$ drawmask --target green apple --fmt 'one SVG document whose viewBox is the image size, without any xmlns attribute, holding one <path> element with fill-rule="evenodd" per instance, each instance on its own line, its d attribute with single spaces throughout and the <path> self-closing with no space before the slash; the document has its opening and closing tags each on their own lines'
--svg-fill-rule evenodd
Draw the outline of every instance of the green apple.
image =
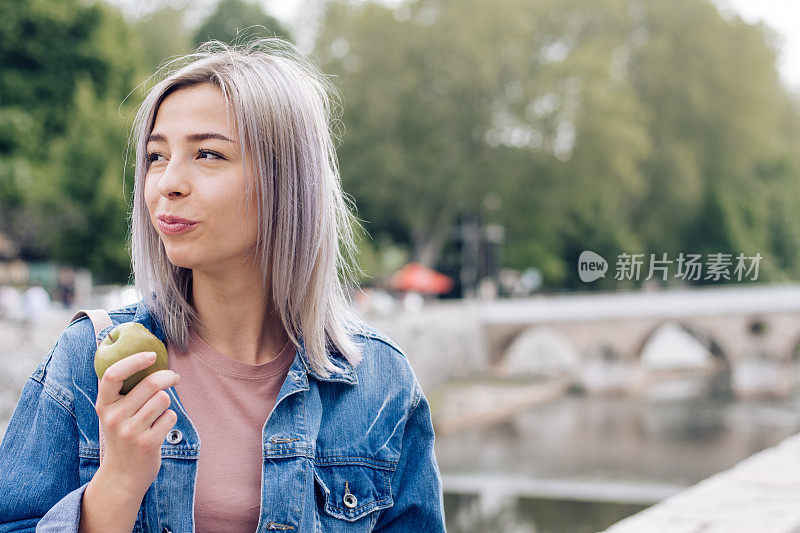
<svg viewBox="0 0 800 533">
<path fill-rule="evenodd" d="M 142 352 L 156 352 L 155 362 L 148 367 L 133 374 L 124 380 L 120 394 L 126 394 L 137 384 L 148 375 L 157 371 L 169 368 L 167 350 L 164 344 L 143 325 L 137 322 L 127 322 L 117 325 L 100 344 L 95 354 L 94 365 L 97 376 L 101 379 L 106 370 L 112 365 L 123 358 Z"/>
</svg>

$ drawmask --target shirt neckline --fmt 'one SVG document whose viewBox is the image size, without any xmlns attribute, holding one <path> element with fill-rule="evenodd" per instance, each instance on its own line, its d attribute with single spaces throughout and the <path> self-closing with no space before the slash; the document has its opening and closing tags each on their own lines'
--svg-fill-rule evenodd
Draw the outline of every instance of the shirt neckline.
<svg viewBox="0 0 800 533">
<path fill-rule="evenodd" d="M 280 352 L 271 360 L 265 363 L 257 364 L 252 364 L 236 360 L 215 349 L 199 336 L 195 331 L 191 329 L 188 346 L 188 351 L 206 364 L 218 371 L 229 376 L 244 379 L 267 379 L 283 372 L 293 363 L 296 348 L 289 339 Z"/>
</svg>

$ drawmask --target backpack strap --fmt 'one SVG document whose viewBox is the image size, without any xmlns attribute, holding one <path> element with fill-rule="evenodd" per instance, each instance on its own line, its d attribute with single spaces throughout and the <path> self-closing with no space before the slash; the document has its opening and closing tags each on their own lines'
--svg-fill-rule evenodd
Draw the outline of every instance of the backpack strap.
<svg viewBox="0 0 800 533">
<path fill-rule="evenodd" d="M 108 313 L 105 309 L 99 309 L 89 309 L 77 311 L 70 322 L 82 317 L 87 316 L 93 324 L 95 336 L 96 345 L 98 348 L 101 342 L 100 334 L 114 325 Z M 101 464 L 105 453 L 106 443 L 102 426 L 98 419 L 99 437 L 99 456 Z M 98 381 L 98 391 L 99 389 L 99 379 Z"/>
<path fill-rule="evenodd" d="M 109 327 L 113 325 L 112 321 L 108 312 L 104 309 L 89 309 L 87 310 L 81 310 L 77 311 L 70 321 L 71 322 L 84 316 L 88 316 L 94 327 L 96 345 L 98 348 L 101 342 L 100 333 Z"/>
</svg>

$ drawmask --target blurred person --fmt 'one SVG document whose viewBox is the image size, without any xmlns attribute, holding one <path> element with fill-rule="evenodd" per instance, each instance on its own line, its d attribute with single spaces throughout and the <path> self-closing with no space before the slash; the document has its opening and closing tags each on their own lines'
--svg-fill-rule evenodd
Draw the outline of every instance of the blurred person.
<svg viewBox="0 0 800 533">
<path fill-rule="evenodd" d="M 125 395 L 119 394 L 124 379 L 151 364 L 152 352 L 136 353 L 111 365 L 98 383 L 93 364 L 96 342 L 92 323 L 85 316 L 70 323 L 26 384 L 0 447 L 0 531 L 120 532 L 261 531 L 444 531 L 443 500 L 429 405 L 405 355 L 393 341 L 353 315 L 338 270 L 349 265 L 355 245 L 351 225 L 356 223 L 341 190 L 331 133 L 333 86 L 293 45 L 273 38 L 234 48 L 212 41 L 176 63 L 147 94 L 136 118 L 137 143 L 131 234 L 134 279 L 143 300 L 109 313 L 113 324 L 138 321 L 167 345 L 170 368 L 152 373 Z"/>
<path fill-rule="evenodd" d="M 58 283 L 57 290 L 58 300 L 65 309 L 70 309 L 73 305 L 75 293 L 75 277 L 74 272 L 70 269 L 65 268 L 60 270 L 58 278 Z"/>
</svg>

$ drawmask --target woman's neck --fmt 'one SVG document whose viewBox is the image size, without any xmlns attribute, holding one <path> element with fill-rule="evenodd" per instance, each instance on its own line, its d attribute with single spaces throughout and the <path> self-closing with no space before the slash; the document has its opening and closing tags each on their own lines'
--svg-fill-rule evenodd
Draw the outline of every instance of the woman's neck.
<svg viewBox="0 0 800 533">
<path fill-rule="evenodd" d="M 195 272 L 193 276 L 192 287 L 193 303 L 201 321 L 195 331 L 205 342 L 220 352 L 235 360 L 251 364 L 262 364 L 274 359 L 280 352 L 289 339 L 283 327 L 277 309 L 272 306 L 267 290 L 260 291 L 252 289 L 262 284 L 254 280 L 245 281 L 226 278 L 224 282 Z"/>
</svg>

